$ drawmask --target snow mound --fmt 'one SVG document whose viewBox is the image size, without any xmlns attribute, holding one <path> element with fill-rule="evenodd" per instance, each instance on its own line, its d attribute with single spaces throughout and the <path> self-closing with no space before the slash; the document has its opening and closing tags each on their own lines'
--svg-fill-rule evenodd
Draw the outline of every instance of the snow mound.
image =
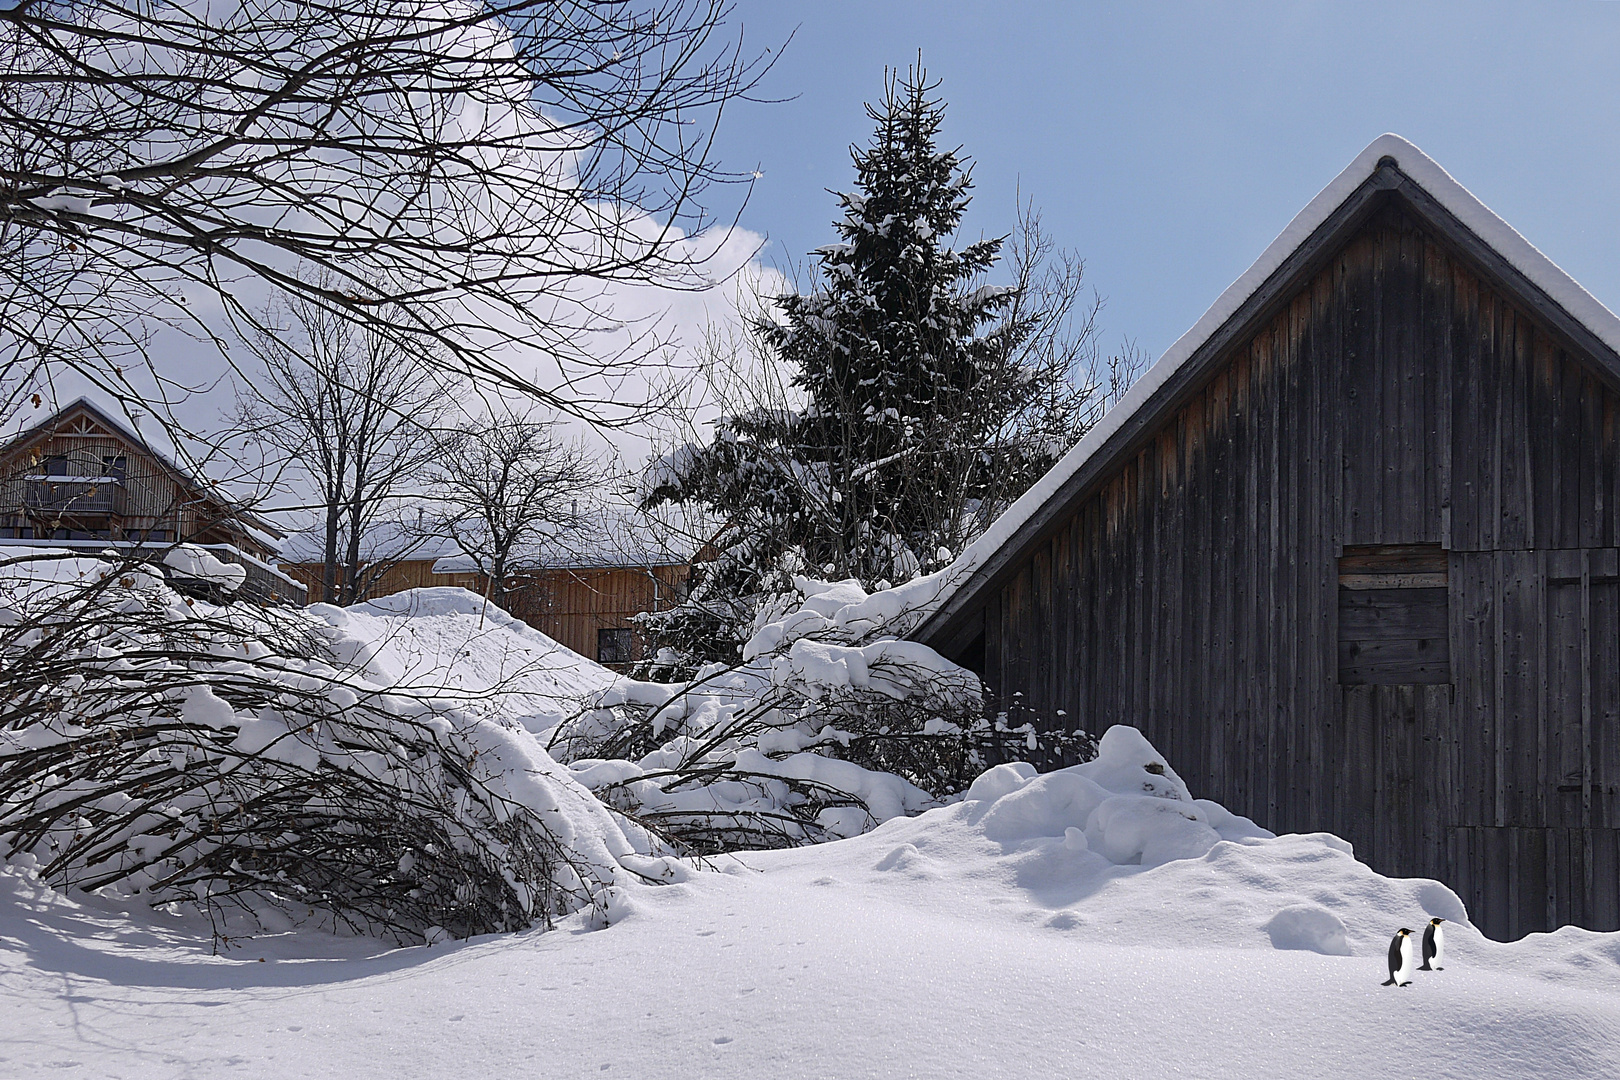
<svg viewBox="0 0 1620 1080">
<path fill-rule="evenodd" d="M 925 903 L 929 894 L 965 915 L 1033 923 L 1062 933 L 1097 936 L 1115 944 L 1306 950 L 1327 955 L 1381 956 L 1394 930 L 1440 916 L 1473 934 L 1464 905 L 1450 888 L 1432 880 L 1384 878 L 1355 860 L 1349 843 L 1328 834 L 1278 836 L 1208 800 L 1196 799 L 1161 754 L 1133 727 L 1113 726 L 1103 735 L 1094 761 L 1041 775 L 1025 763 L 1002 764 L 983 773 L 957 803 L 884 824 L 866 835 L 801 854 L 771 853 L 753 857 L 766 870 L 866 882 Z"/>
<path fill-rule="evenodd" d="M 1265 925 L 1274 947 L 1280 950 L 1307 950 L 1329 955 L 1351 955 L 1345 925 L 1336 915 L 1320 906 L 1307 904 L 1285 907 Z"/>
<path fill-rule="evenodd" d="M 163 563 L 175 571 L 179 576 L 216 585 L 225 593 L 232 593 L 245 582 L 247 570 L 243 566 L 224 562 L 203 548 L 189 544 L 179 544 L 164 555 Z"/>
<path fill-rule="evenodd" d="M 1078 832 L 1085 848 L 1096 852 L 1115 865 L 1158 866 L 1174 860 L 1201 857 L 1220 841 L 1272 836 L 1246 818 L 1230 814 L 1216 804 L 1195 802 L 1182 781 L 1137 729 L 1117 725 L 1104 734 L 1095 760 L 1039 776 L 1028 765 L 1002 765 L 983 774 L 968 791 L 966 801 L 985 808 L 979 823 L 986 837 L 1008 845 L 1045 837 L 1062 837 L 1073 850 L 1082 843 L 1070 833 Z"/>
<path fill-rule="evenodd" d="M 516 721 L 532 732 L 544 733 L 580 710 L 582 701 L 608 689 L 617 677 L 610 670 L 578 654 L 472 592 L 461 588 L 436 587 L 409 590 L 345 608 L 319 603 L 306 609 L 324 624 L 323 635 L 337 661 L 381 685 L 437 699 L 482 716 Z"/>
</svg>

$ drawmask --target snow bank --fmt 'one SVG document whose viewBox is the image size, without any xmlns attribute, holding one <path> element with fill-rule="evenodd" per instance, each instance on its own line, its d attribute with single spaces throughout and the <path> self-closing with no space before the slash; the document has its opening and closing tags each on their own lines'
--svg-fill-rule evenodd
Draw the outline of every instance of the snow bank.
<svg viewBox="0 0 1620 1080">
<path fill-rule="evenodd" d="M 1349 843 L 1327 834 L 1277 836 L 1209 800 L 1196 799 L 1161 754 L 1134 728 L 1116 725 L 1103 734 L 1095 760 L 1042 775 L 1023 762 L 998 766 L 982 774 L 959 803 L 886 824 L 866 835 L 808 855 L 776 853 L 761 865 L 797 874 L 826 873 L 835 862 L 843 878 L 865 881 L 882 890 L 977 909 L 980 914 L 1145 944 L 1302 950 L 1328 955 L 1380 956 L 1394 930 L 1440 916 L 1477 938 L 1454 891 L 1433 880 L 1384 878 L 1354 859 Z"/>
<path fill-rule="evenodd" d="M 437 587 L 408 590 L 343 609 L 322 603 L 305 609 L 324 624 L 323 635 L 340 662 L 352 665 L 376 683 L 445 702 L 478 715 L 515 721 L 533 732 L 546 733 L 615 683 L 616 673 L 576 653 L 474 593 L 461 588 Z"/>
<path fill-rule="evenodd" d="M 978 824 L 987 838 L 1009 845 L 1047 837 L 1062 838 L 1069 851 L 1091 850 L 1115 865 L 1159 866 L 1174 860 L 1201 857 L 1219 842 L 1273 836 L 1248 819 L 1230 814 L 1216 804 L 1195 802 L 1182 781 L 1135 727 L 1114 726 L 1100 739 L 1098 756 L 1090 762 L 1038 776 L 1026 764 L 999 766 L 980 777 L 969 790 L 964 801 L 984 808 Z"/>
<path fill-rule="evenodd" d="M 179 544 L 164 554 L 163 563 L 175 571 L 181 577 L 217 585 L 224 593 L 234 593 L 246 579 L 247 571 L 244 566 L 224 562 L 202 548 L 192 544 Z"/>
</svg>

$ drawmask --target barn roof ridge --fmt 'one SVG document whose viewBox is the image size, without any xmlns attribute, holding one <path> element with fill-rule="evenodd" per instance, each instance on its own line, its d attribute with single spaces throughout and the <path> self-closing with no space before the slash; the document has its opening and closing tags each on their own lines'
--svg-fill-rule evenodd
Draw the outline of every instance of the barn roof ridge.
<svg viewBox="0 0 1620 1080">
<path fill-rule="evenodd" d="M 1538 310 L 1606 355 L 1613 376 L 1620 381 L 1620 319 L 1425 153 L 1404 137 L 1388 132 L 1375 139 L 1292 219 L 1260 256 L 1152 366 L 1073 448 L 946 568 L 934 575 L 938 583 L 931 600 L 918 611 L 923 617 L 910 636 L 926 642 L 938 637 L 1015 556 L 1022 534 L 1047 525 L 1043 511 L 1075 494 L 1071 481 L 1176 379 L 1205 346 L 1237 322 L 1247 323 L 1267 287 L 1292 276 L 1293 267 L 1312 240 L 1327 231 L 1359 197 L 1380 189 L 1399 189 L 1408 199 L 1428 197 L 1463 227 L 1462 244 L 1495 255 L 1548 300 Z"/>
</svg>

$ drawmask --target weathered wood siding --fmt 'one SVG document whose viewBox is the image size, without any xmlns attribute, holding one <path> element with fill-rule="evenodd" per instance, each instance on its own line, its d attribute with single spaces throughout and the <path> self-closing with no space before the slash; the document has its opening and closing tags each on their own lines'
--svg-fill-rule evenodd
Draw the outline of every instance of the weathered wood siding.
<svg viewBox="0 0 1620 1080">
<path fill-rule="evenodd" d="M 1236 347 L 1204 387 L 1115 468 L 995 594 L 983 614 L 985 673 L 993 688 L 1059 723 L 1099 731 L 1118 721 L 1140 726 L 1194 789 L 1277 831 L 1331 830 L 1354 843 L 1358 856 L 1385 874 L 1437 876 L 1461 892 L 1475 922 L 1496 938 L 1573 923 L 1612 931 L 1620 921 L 1620 395 L 1534 319 L 1497 292 L 1451 248 L 1392 203 L 1316 272 L 1262 329 Z M 1440 554 L 1444 575 L 1390 581 L 1445 592 L 1356 598 L 1341 582 L 1341 555 L 1423 545 Z M 1368 662 L 1378 621 L 1409 626 L 1388 671 L 1409 670 L 1431 622 L 1446 626 L 1443 667 L 1393 683 Z M 1340 621 L 1362 640 L 1340 653 Z"/>
<path fill-rule="evenodd" d="M 511 612 L 573 650 L 594 659 L 598 657 L 599 631 L 606 629 L 633 629 L 632 617 L 643 612 L 660 611 L 673 607 L 682 594 L 689 571 L 686 566 L 645 568 L 561 569 L 520 580 L 507 603 Z M 644 643 L 638 634 L 632 634 L 634 659 L 644 656 Z"/>
<path fill-rule="evenodd" d="M 385 596 L 415 588 L 436 587 L 456 587 L 482 594 L 485 586 L 485 579 L 477 573 L 436 573 L 433 568 L 436 558 L 401 560 L 390 565 L 377 574 L 367 595 L 374 597 Z M 282 563 L 280 569 L 306 586 L 311 603 L 323 600 L 323 563 Z"/>
</svg>

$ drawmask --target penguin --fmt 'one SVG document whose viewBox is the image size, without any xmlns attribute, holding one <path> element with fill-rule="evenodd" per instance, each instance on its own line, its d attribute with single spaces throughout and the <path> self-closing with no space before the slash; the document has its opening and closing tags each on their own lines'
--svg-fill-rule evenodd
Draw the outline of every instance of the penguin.
<svg viewBox="0 0 1620 1080">
<path fill-rule="evenodd" d="M 1431 919 L 1423 934 L 1422 943 L 1422 951 L 1423 961 L 1420 970 L 1443 970 L 1444 948 L 1443 932 L 1441 924 L 1446 920 L 1436 917 Z"/>
<path fill-rule="evenodd" d="M 1413 980 L 1414 962 L 1410 928 L 1401 928 L 1391 941 L 1388 958 L 1390 977 L 1382 986 L 1394 985 L 1402 986 L 1409 985 Z"/>
</svg>

